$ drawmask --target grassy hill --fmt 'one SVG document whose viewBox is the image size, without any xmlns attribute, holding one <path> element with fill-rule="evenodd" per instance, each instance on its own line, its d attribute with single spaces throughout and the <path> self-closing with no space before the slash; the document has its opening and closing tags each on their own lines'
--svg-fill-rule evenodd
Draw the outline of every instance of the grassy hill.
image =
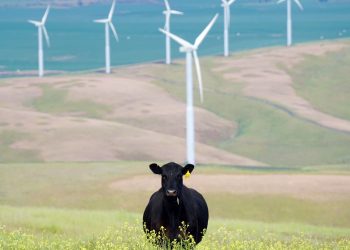
<svg viewBox="0 0 350 250">
<path fill-rule="evenodd" d="M 291 73 L 292 76 L 295 82 L 295 88 L 298 94 L 310 102 L 318 109 L 335 116 L 345 119 L 350 120 L 350 99 L 349 97 L 350 89 L 348 68 L 347 67 L 350 60 L 350 48 L 347 47 L 337 52 L 332 53 L 319 57 L 307 56 L 304 62 L 297 66 Z"/>
<path fill-rule="evenodd" d="M 234 55 L 227 59 L 216 57 L 201 58 L 205 90 L 205 102 L 200 104 L 196 90 L 196 128 L 198 163 L 218 163 L 232 165 L 267 165 L 289 167 L 315 165 L 350 165 L 350 123 L 346 115 L 346 106 L 349 95 L 345 81 L 350 77 L 346 67 L 349 57 L 345 56 L 340 60 L 334 60 L 349 50 L 349 42 L 339 42 L 300 45 L 290 49 L 282 48 L 271 50 L 267 49 Z M 42 79 L 30 78 L 0 79 L 0 111 L 2 119 L 0 123 L 0 148 L 7 153 L 0 156 L 0 162 L 67 161 L 159 160 L 164 161 L 176 160 L 182 163 L 185 159 L 185 108 L 184 65 L 182 59 L 173 65 L 149 64 L 117 69 L 109 77 L 100 73 L 80 74 L 47 77 Z M 320 62 L 328 63 L 327 70 L 322 70 Z M 294 62 L 289 65 L 281 65 L 281 61 Z M 339 89 L 339 95 L 327 95 Z M 259 66 L 261 60 L 265 60 L 265 66 Z M 316 94 L 321 104 L 316 103 Z M 301 84 L 301 79 L 308 84 Z"/>
</svg>

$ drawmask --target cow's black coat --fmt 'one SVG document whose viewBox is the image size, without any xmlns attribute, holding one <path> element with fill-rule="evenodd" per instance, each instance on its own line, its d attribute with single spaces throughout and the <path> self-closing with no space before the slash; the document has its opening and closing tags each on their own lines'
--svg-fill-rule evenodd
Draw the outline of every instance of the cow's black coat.
<svg viewBox="0 0 350 250">
<path fill-rule="evenodd" d="M 194 168 L 193 164 L 189 164 L 184 167 L 172 162 L 161 167 L 154 163 L 149 166 L 153 173 L 158 174 L 162 176 L 162 187 L 152 195 L 143 215 L 143 222 L 147 230 L 152 231 L 160 232 L 162 225 L 165 229 L 165 235 L 171 240 L 178 239 L 182 236 L 179 229 L 183 221 L 188 227 L 187 232 L 193 236 L 196 243 L 199 243 L 202 239 L 204 231 L 207 227 L 209 214 L 207 205 L 202 195 L 194 189 L 188 188 L 183 185 L 183 176 L 188 172 L 192 172 Z"/>
</svg>

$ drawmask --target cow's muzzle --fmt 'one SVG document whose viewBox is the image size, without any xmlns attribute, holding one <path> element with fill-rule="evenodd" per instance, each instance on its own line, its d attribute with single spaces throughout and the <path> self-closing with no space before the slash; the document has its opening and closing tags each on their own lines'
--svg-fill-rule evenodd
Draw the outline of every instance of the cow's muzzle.
<svg viewBox="0 0 350 250">
<path fill-rule="evenodd" d="M 166 191 L 166 196 L 171 196 L 172 197 L 177 196 L 177 191 L 176 190 L 168 189 Z"/>
</svg>

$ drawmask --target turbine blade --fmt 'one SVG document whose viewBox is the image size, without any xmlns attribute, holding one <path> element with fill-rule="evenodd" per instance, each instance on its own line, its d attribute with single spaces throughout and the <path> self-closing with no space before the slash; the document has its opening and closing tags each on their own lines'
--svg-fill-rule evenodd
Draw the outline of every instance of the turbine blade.
<svg viewBox="0 0 350 250">
<path fill-rule="evenodd" d="M 119 42 L 119 38 L 117 34 L 116 30 L 112 22 L 109 22 L 109 25 L 112 31 L 117 42 Z"/>
<path fill-rule="evenodd" d="M 36 26 L 40 26 L 41 24 L 41 22 L 32 20 L 28 20 L 28 22 L 35 25 Z"/>
<path fill-rule="evenodd" d="M 50 8 L 50 6 L 49 4 L 42 19 L 41 23 L 44 25 L 45 25 L 49 12 Z"/>
<path fill-rule="evenodd" d="M 116 0 L 113 0 L 113 2 L 108 16 L 108 20 L 111 21 L 112 19 L 116 4 Z"/>
<path fill-rule="evenodd" d="M 294 0 L 294 1 L 298 6 L 302 11 L 303 9 L 303 7 L 300 1 L 298 0 Z"/>
<path fill-rule="evenodd" d="M 42 26 L 42 28 L 47 44 L 47 46 L 50 47 L 50 40 L 45 26 Z"/>
<path fill-rule="evenodd" d="M 98 23 L 108 23 L 108 19 L 96 19 L 98 20 L 94 20 L 93 22 Z"/>
<path fill-rule="evenodd" d="M 201 103 L 203 103 L 203 88 L 202 79 L 201 70 L 198 57 L 196 49 L 195 51 L 194 49 L 193 54 L 194 59 L 197 75 L 199 87 L 200 97 Z"/>
<path fill-rule="evenodd" d="M 279 4 L 286 1 L 287 0 L 280 0 L 276 3 Z"/>
<path fill-rule="evenodd" d="M 170 13 L 176 15 L 182 15 L 185 13 L 178 11 L 174 10 L 170 10 Z"/>
<path fill-rule="evenodd" d="M 170 7 L 168 0 L 164 0 L 165 5 L 166 9 L 166 10 L 170 11 L 171 10 Z"/>
<path fill-rule="evenodd" d="M 237 0 L 230 0 L 227 4 L 230 6 L 232 4 Z"/>
<path fill-rule="evenodd" d="M 195 41 L 195 45 L 194 43 L 195 48 L 199 48 L 198 47 L 202 42 L 214 24 L 218 17 L 218 15 L 217 13 L 207 26 L 197 38 Z"/>
<path fill-rule="evenodd" d="M 185 40 L 169 32 L 162 29 L 160 29 L 158 30 L 171 38 L 182 46 L 183 46 L 187 48 L 194 48 L 192 47 L 194 46 Z"/>
</svg>

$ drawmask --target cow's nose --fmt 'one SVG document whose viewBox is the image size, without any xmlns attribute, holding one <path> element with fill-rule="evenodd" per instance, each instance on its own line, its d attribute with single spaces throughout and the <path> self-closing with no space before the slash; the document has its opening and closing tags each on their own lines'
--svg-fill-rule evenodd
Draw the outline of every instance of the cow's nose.
<svg viewBox="0 0 350 250">
<path fill-rule="evenodd" d="M 177 195 L 177 191 L 175 190 L 169 189 L 166 191 L 166 195 L 169 196 L 176 196 Z"/>
</svg>

